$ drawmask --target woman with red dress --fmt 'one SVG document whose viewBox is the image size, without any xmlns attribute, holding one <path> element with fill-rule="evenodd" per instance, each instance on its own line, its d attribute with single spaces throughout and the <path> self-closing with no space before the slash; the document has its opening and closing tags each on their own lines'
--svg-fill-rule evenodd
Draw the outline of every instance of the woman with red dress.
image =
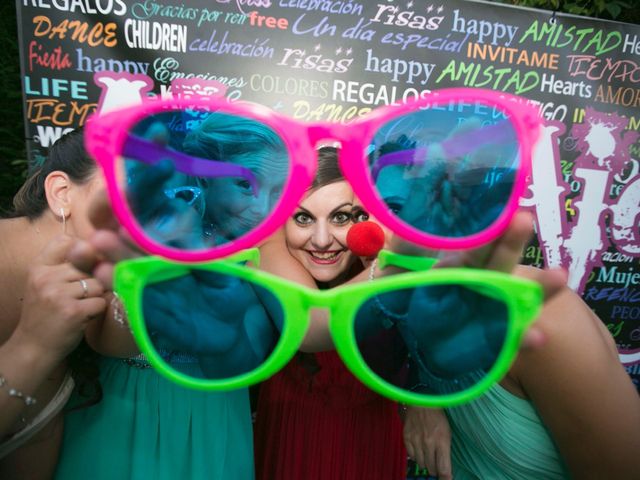
<svg viewBox="0 0 640 480">
<path fill-rule="evenodd" d="M 258 402 L 255 430 L 256 479 L 261 480 L 312 480 L 341 479 L 392 480 L 406 478 L 406 453 L 403 443 L 403 427 L 397 404 L 371 391 L 352 375 L 344 365 L 336 352 L 331 350 L 317 353 L 299 353 L 283 370 L 261 385 Z M 329 288 L 337 286 L 353 278 L 355 273 L 363 270 L 360 260 L 347 248 L 346 235 L 353 221 L 366 219 L 364 212 L 359 213 L 351 187 L 343 178 L 337 163 L 337 150 L 326 147 L 319 150 L 319 169 L 314 183 L 281 232 L 261 247 L 261 268 L 314 288 Z M 326 319 L 313 322 L 306 340 L 318 350 L 322 349 L 321 328 L 326 329 Z"/>
</svg>

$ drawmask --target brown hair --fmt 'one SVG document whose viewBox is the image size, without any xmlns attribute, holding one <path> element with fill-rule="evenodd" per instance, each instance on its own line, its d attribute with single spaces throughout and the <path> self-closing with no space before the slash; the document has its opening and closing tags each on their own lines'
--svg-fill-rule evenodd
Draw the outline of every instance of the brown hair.
<svg viewBox="0 0 640 480">
<path fill-rule="evenodd" d="M 338 149 L 334 147 L 330 147 L 322 147 L 317 151 L 318 168 L 314 179 L 310 188 L 311 190 L 325 186 L 332 183 L 344 180 L 344 177 L 340 169 L 338 162 Z"/>
<path fill-rule="evenodd" d="M 47 207 L 47 203 L 44 184 L 47 176 L 54 171 L 61 171 L 66 173 L 75 184 L 85 184 L 96 171 L 96 165 L 87 153 L 84 147 L 84 136 L 81 128 L 69 132 L 60 137 L 51 147 L 45 160 L 28 178 L 13 198 L 13 210 L 9 212 L 9 217 L 27 217 L 32 220 L 40 217 Z"/>
</svg>

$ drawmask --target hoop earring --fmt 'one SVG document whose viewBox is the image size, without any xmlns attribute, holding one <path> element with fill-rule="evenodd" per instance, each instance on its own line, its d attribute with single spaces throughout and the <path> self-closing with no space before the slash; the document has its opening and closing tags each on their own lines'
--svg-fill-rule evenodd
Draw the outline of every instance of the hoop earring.
<svg viewBox="0 0 640 480">
<path fill-rule="evenodd" d="M 62 228 L 63 234 L 67 235 L 66 234 L 66 217 L 65 213 L 64 208 L 61 207 L 60 209 L 60 213 L 62 218 Z"/>
</svg>

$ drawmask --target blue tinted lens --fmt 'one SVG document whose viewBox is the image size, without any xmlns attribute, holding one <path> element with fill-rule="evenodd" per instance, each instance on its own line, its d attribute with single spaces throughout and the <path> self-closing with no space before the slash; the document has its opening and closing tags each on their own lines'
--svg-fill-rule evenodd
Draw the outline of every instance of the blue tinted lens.
<svg viewBox="0 0 640 480">
<path fill-rule="evenodd" d="M 253 371 L 270 357 L 281 336 L 284 314 L 279 301 L 272 293 L 258 285 L 229 275 L 192 269 L 190 274 L 174 279 L 146 285 L 143 294 L 143 307 L 145 328 L 157 352 L 171 368 L 194 378 L 222 380 Z"/>
<path fill-rule="evenodd" d="M 126 181 L 126 198 L 135 218 L 147 235 L 163 245 L 186 250 L 197 250 L 225 244 L 245 235 L 256 228 L 272 212 L 279 201 L 289 172 L 289 156 L 282 139 L 269 127 L 255 120 L 225 113 L 199 110 L 169 111 L 143 119 L 131 129 L 123 148 L 124 170 Z"/>
<path fill-rule="evenodd" d="M 509 316 L 507 307 L 504 303 L 483 293 L 478 289 L 454 285 L 444 285 L 404 289 L 380 294 L 363 303 L 356 316 L 354 327 L 359 350 L 370 369 L 384 381 L 409 391 L 434 395 L 442 395 L 468 389 L 484 376 L 485 372 L 491 369 L 503 348 L 507 333 Z"/>
<path fill-rule="evenodd" d="M 449 104 L 433 104 L 429 108 L 404 115 L 385 124 L 377 131 L 369 148 L 370 170 L 378 193 L 393 213 L 406 223 L 426 233 L 449 238 L 474 235 L 488 228 L 502 213 L 512 193 L 517 171 L 520 167 L 520 156 L 516 132 L 513 124 L 497 106 L 481 103 L 453 103 Z"/>
</svg>

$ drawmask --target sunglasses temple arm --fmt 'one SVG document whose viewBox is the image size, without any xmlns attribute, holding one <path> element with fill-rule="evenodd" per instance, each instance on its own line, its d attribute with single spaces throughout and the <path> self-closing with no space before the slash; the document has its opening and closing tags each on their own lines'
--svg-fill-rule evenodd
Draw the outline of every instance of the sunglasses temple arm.
<svg viewBox="0 0 640 480">
<path fill-rule="evenodd" d="M 252 171 L 247 168 L 241 166 L 219 161 L 199 159 L 190 155 L 177 151 L 168 148 L 163 145 L 137 137 L 138 136 L 129 135 L 123 148 L 123 156 L 132 158 L 148 164 L 153 164 L 160 159 L 171 159 L 178 170 L 191 176 L 200 177 L 239 177 L 243 178 L 251 184 L 254 196 L 258 196 L 258 189 L 257 180 Z"/>
<path fill-rule="evenodd" d="M 260 263 L 260 252 L 258 248 L 250 248 L 241 251 L 226 258 L 224 261 L 230 261 L 235 263 L 239 263 L 248 261 L 252 263 L 255 268 L 259 267 Z"/>
<path fill-rule="evenodd" d="M 409 166 L 414 165 L 416 161 L 416 157 L 426 158 L 427 148 L 420 148 L 418 149 L 411 149 L 398 151 L 385 154 L 379 157 L 373 166 L 371 171 L 372 177 L 375 183 L 381 170 L 386 167 L 393 165 L 400 165 Z"/>
<path fill-rule="evenodd" d="M 496 290 L 492 288 L 488 288 L 481 285 L 475 284 L 466 284 L 462 285 L 470 290 L 480 294 L 484 296 L 492 298 L 498 301 L 504 301 L 504 295 L 498 294 Z"/>
<path fill-rule="evenodd" d="M 387 250 L 381 250 L 378 255 L 378 266 L 382 269 L 389 265 L 399 267 L 411 271 L 422 271 L 431 269 L 437 262 L 437 258 L 408 255 L 403 255 Z"/>
<path fill-rule="evenodd" d="M 503 144 L 512 139 L 509 128 L 505 128 L 504 121 L 478 129 L 472 132 L 461 132 L 447 139 L 440 144 L 441 149 L 447 157 L 461 157 L 489 143 L 498 144 Z M 372 168 L 372 176 L 375 182 L 381 170 L 386 167 L 392 165 L 398 165 L 411 166 L 417 164 L 424 164 L 427 158 L 428 151 L 427 147 L 415 149 L 410 149 L 393 152 L 380 156 Z"/>
<path fill-rule="evenodd" d="M 506 120 L 471 131 L 461 131 L 442 142 L 442 147 L 447 156 L 461 157 L 475 150 L 488 144 L 505 144 L 514 138 L 510 133 L 513 129 L 506 125 L 507 119 Z"/>
</svg>

